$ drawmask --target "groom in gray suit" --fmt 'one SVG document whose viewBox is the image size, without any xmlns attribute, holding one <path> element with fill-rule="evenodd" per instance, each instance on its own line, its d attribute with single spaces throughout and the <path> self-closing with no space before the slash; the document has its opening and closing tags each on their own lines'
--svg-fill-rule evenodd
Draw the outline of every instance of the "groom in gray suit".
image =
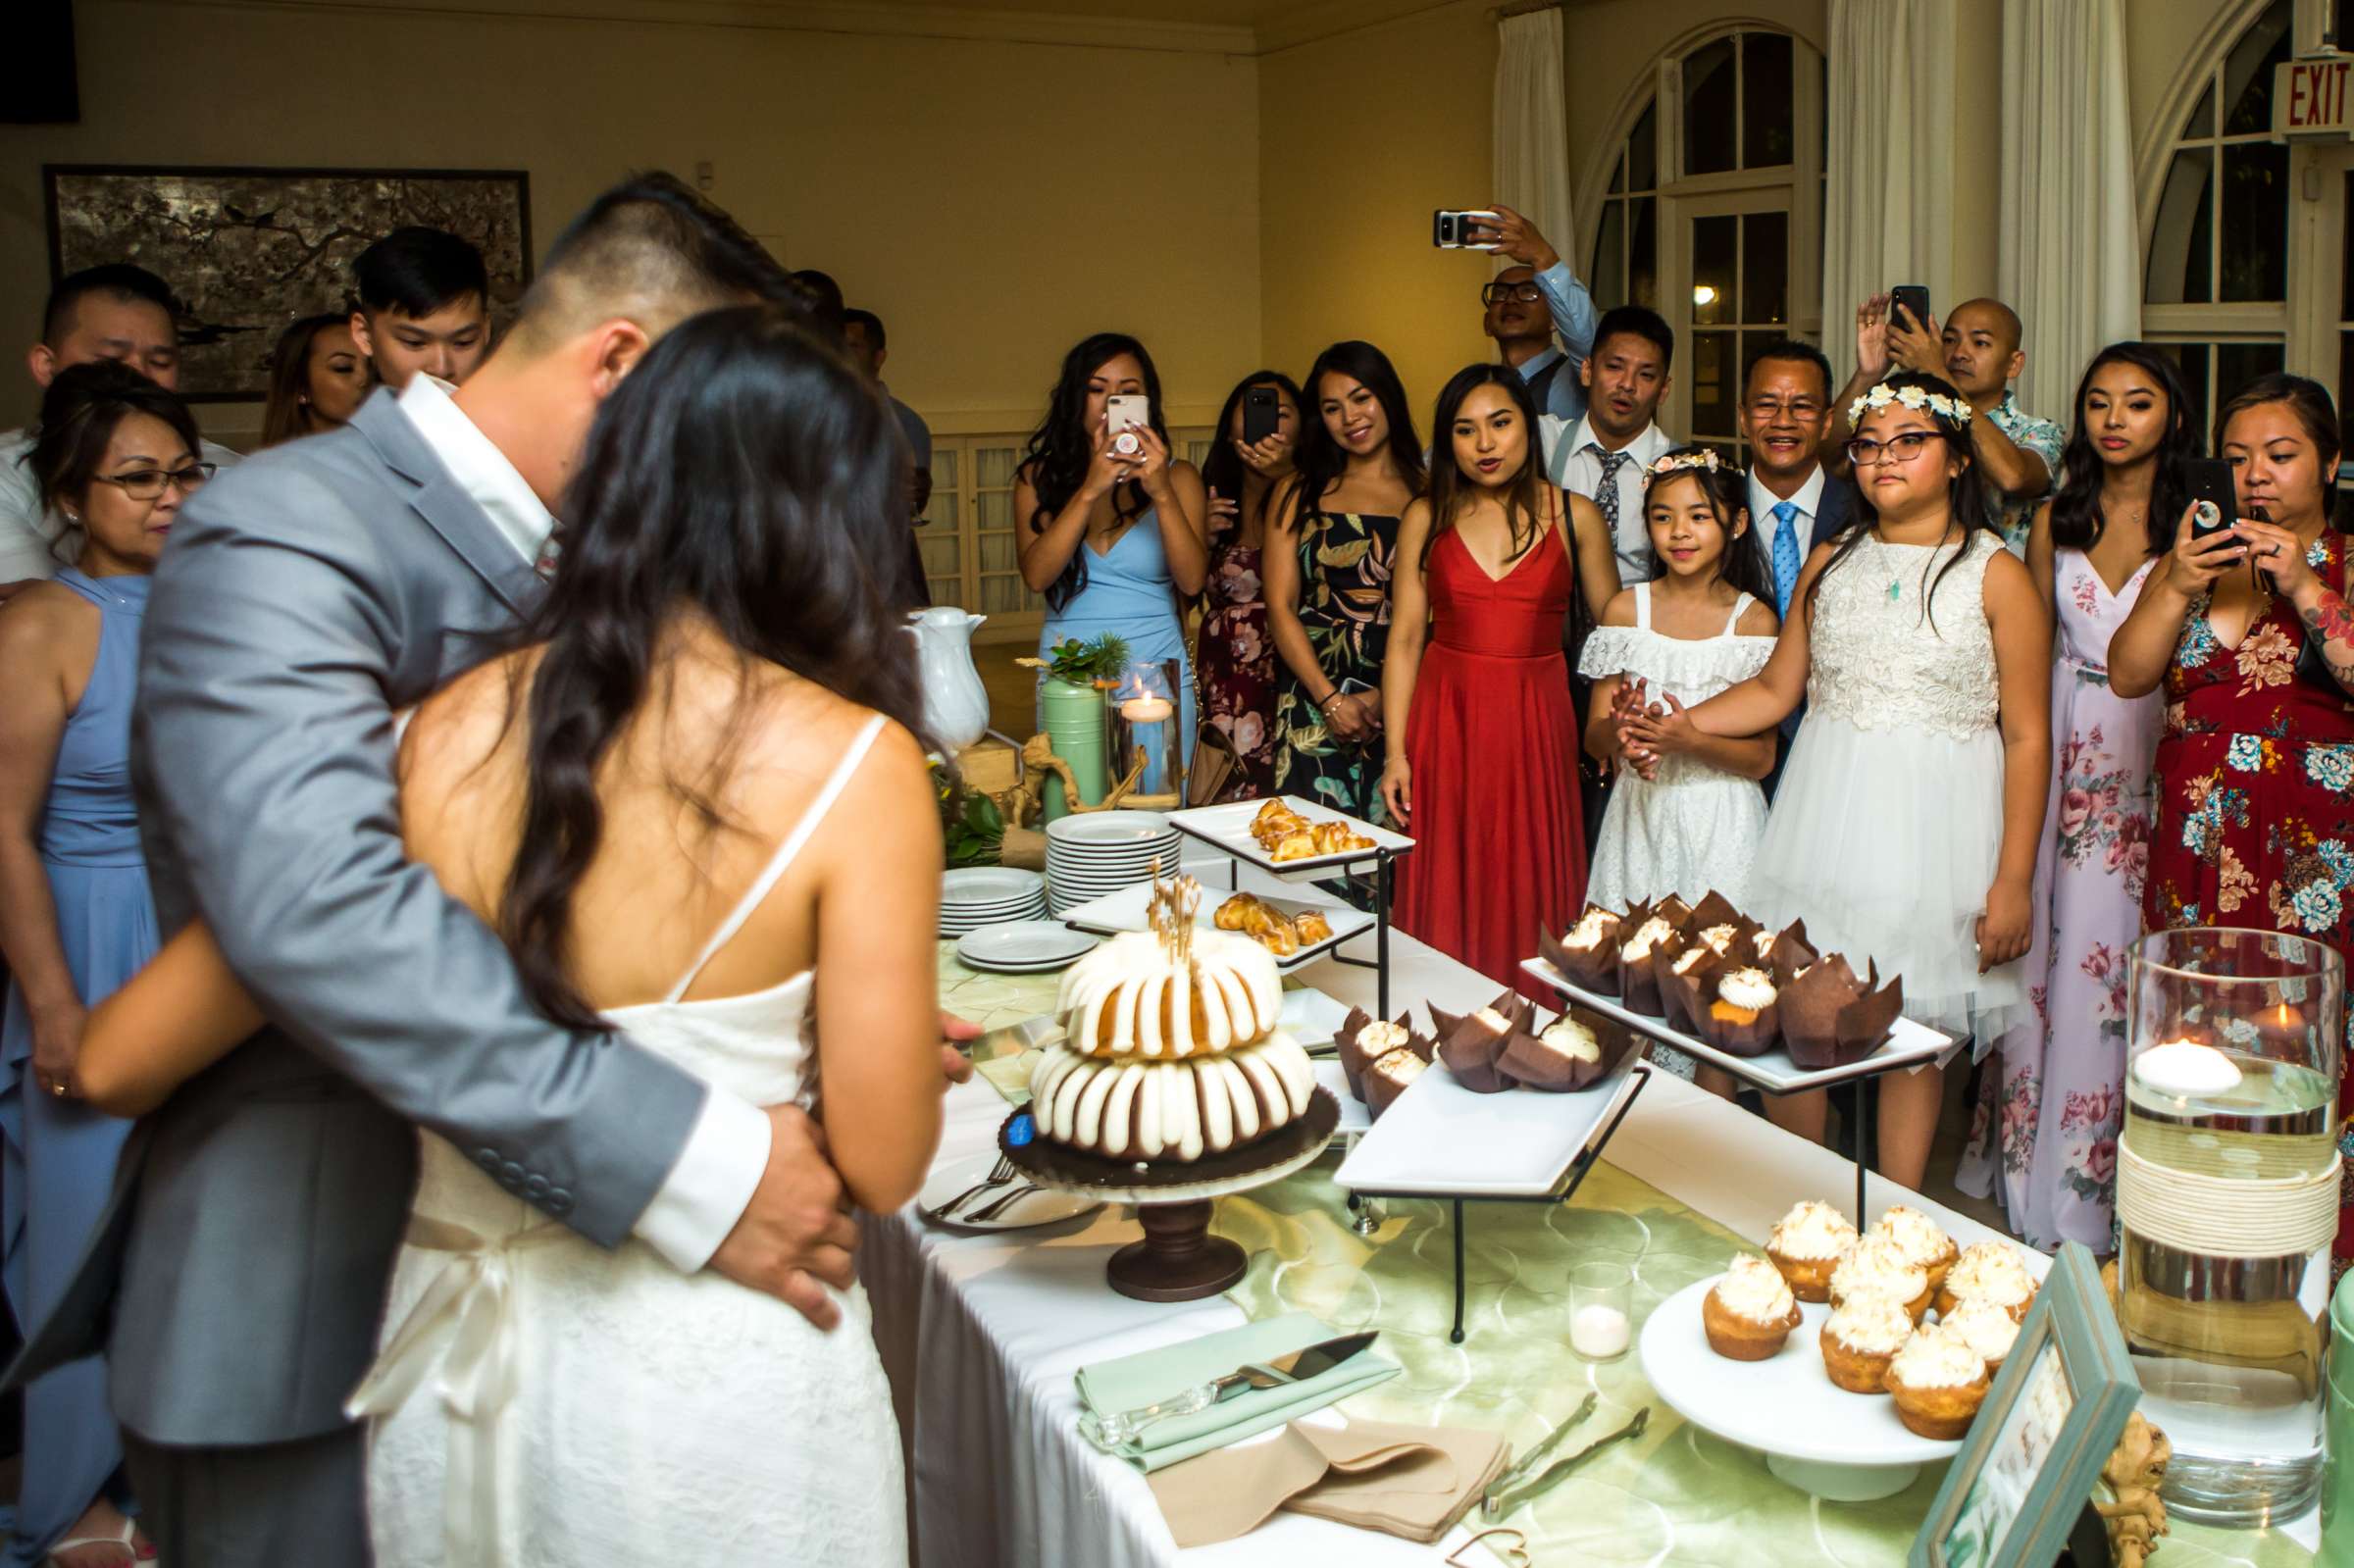
<svg viewBox="0 0 2354 1568">
<path fill-rule="evenodd" d="M 817 1281 L 847 1286 L 854 1232 L 808 1118 L 793 1107 L 763 1110 L 713 1089 L 627 1039 L 561 1029 L 533 1010 L 499 938 L 403 852 L 396 799 L 394 716 L 480 660 L 536 599 L 556 502 L 597 405 L 664 330 L 701 309 L 793 295 L 782 270 L 727 216 L 669 176 L 645 176 L 615 186 L 557 238 L 507 340 L 461 390 L 419 378 L 402 395 L 380 390 L 344 430 L 273 449 L 227 475 L 182 512 L 146 613 L 133 765 L 155 896 L 167 932 L 201 910 L 270 1025 L 141 1122 L 124 1155 L 113 1205 L 76 1286 L 27 1349 L 19 1373 L 104 1347 L 144 1520 L 173 1568 L 366 1564 L 362 1442 L 341 1405 L 373 1359 L 382 1301 L 415 1180 L 415 1122 L 456 1141 L 508 1189 L 600 1245 L 640 1239 L 685 1272 L 710 1266 L 831 1326 L 839 1316 Z"/>
</svg>

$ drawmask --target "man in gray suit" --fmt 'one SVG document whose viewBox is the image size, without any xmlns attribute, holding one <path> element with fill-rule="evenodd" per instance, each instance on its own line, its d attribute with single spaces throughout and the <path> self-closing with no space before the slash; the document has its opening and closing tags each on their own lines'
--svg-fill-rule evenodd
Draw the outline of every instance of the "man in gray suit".
<svg viewBox="0 0 2354 1568">
<path fill-rule="evenodd" d="M 371 1362 L 384 1290 L 412 1192 L 417 1122 L 464 1147 L 509 1190 L 603 1246 L 639 1238 L 686 1272 L 709 1266 L 832 1326 L 839 1316 L 817 1281 L 847 1286 L 854 1232 L 808 1118 L 793 1107 L 763 1110 L 722 1093 L 627 1039 L 560 1029 L 532 1009 L 500 939 L 403 852 L 396 802 L 394 716 L 486 656 L 539 592 L 554 506 L 599 402 L 665 329 L 699 310 L 793 293 L 776 264 L 731 219 L 672 177 L 651 175 L 612 188 L 556 240 L 502 347 L 455 393 L 427 378 L 374 396 L 345 430 L 276 448 L 227 476 L 182 513 L 146 614 L 132 766 L 158 910 L 167 932 L 200 910 L 271 1024 L 140 1123 L 124 1156 L 113 1206 L 77 1283 L 27 1350 L 21 1371 L 104 1347 L 134 1482 L 165 1561 L 179 1568 L 366 1564 L 362 1445 L 341 1405 Z"/>
</svg>

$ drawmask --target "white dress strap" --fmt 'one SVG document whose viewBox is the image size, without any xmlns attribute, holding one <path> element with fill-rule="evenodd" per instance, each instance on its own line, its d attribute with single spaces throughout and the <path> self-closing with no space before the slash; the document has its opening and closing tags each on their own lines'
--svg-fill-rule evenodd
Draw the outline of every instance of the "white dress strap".
<svg viewBox="0 0 2354 1568">
<path fill-rule="evenodd" d="M 1738 594 L 1736 603 L 1720 635 L 1729 637 L 1735 634 L 1740 619 L 1754 601 L 1754 596 L 1745 591 Z"/>
<path fill-rule="evenodd" d="M 775 854 L 733 910 L 711 936 L 684 975 L 663 998 L 663 1005 L 677 1004 L 714 956 L 735 936 L 775 885 L 831 808 L 865 756 L 886 721 L 884 715 L 876 714 L 864 725 L 794 827 L 780 843 Z"/>
<path fill-rule="evenodd" d="M 1650 584 L 1647 581 L 1634 584 L 1637 629 L 1647 632 L 1651 630 Z"/>
</svg>

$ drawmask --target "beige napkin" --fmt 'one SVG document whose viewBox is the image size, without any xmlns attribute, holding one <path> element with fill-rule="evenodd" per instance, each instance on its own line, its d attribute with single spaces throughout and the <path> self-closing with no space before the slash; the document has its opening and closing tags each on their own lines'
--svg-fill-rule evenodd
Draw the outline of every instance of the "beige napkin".
<svg viewBox="0 0 2354 1568">
<path fill-rule="evenodd" d="M 1232 1539 L 1254 1529 L 1281 1508 L 1421 1542 L 1436 1542 L 1471 1505 L 1508 1461 L 1507 1442 L 1496 1433 L 1359 1422 L 1341 1428 L 1292 1422 L 1268 1442 L 1220 1448 L 1157 1471 L 1148 1478 L 1178 1546 L 1191 1547 Z"/>
</svg>

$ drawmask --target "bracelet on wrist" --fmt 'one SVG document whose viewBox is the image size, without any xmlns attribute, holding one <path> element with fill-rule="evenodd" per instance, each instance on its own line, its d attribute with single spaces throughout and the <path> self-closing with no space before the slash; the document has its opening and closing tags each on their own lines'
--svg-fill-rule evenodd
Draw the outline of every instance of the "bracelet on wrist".
<svg viewBox="0 0 2354 1568">
<path fill-rule="evenodd" d="M 1336 686 L 1325 698 L 1319 700 L 1316 704 L 1319 711 L 1328 711 L 1331 704 L 1346 694 Z"/>
</svg>

